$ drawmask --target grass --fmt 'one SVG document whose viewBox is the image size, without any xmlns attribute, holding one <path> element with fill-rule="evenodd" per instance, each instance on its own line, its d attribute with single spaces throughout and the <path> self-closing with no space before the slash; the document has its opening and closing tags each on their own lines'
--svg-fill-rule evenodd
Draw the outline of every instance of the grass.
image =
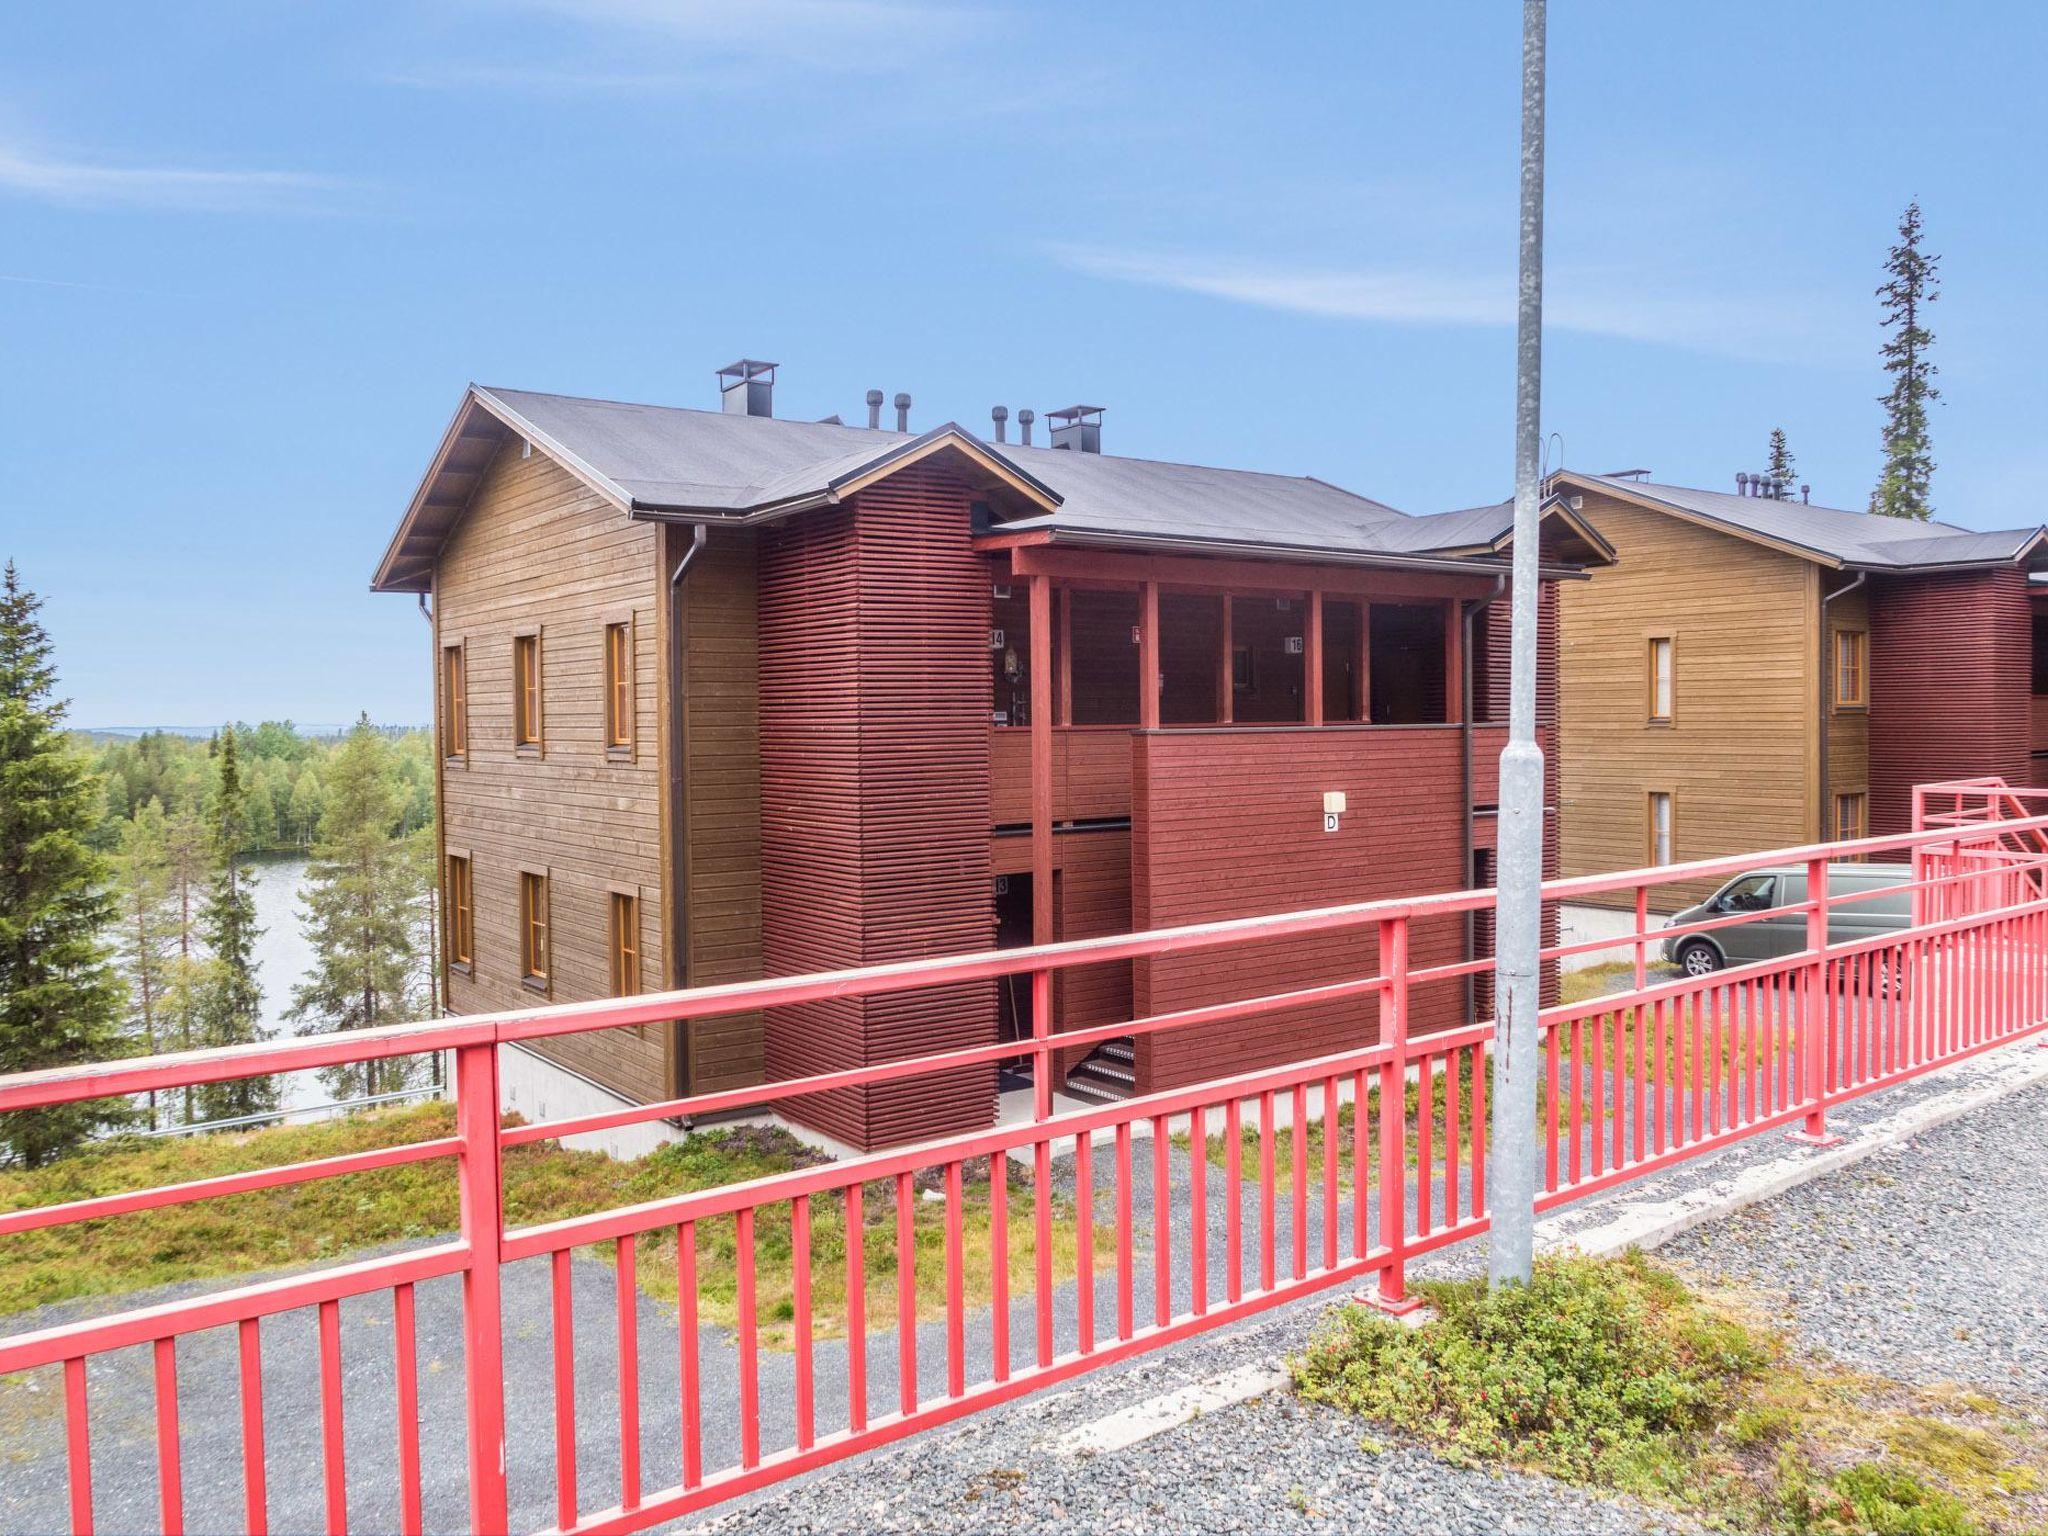
<svg viewBox="0 0 2048 1536">
<path fill-rule="evenodd" d="M 1413 1433 L 1453 1462 L 1507 1464 L 1685 1509 L 1731 1528 L 1814 1536 L 1986 1536 L 2042 1529 L 2041 1465 L 2048 1454 L 2048 1430 L 1982 1395 L 1951 1388 L 1912 1388 L 1797 1357 L 1779 1333 L 1756 1322 L 1735 1301 L 1702 1297 L 1671 1273 L 1634 1253 L 1612 1261 L 1565 1257 L 1540 1261 L 1530 1285 L 1490 1291 L 1478 1280 L 1419 1284 L 1439 1312 L 1435 1321 L 1413 1330 L 1357 1306 L 1334 1314 L 1293 1369 L 1301 1395 Z"/>
<path fill-rule="evenodd" d="M 350 1253 L 448 1235 L 458 1224 L 458 1194 L 451 1160 L 438 1160 L 0 1237 L 0 1314 L 81 1298 L 110 1297 L 173 1282 L 221 1278 L 329 1261 Z M 113 1141 L 33 1171 L 0 1170 L 0 1210 L 19 1209 L 447 1136 L 454 1128 L 452 1107 L 433 1103 L 308 1125 L 157 1141 Z M 508 1150 L 502 1163 L 509 1225 L 566 1217 L 786 1172 L 826 1161 L 779 1129 L 708 1129 L 635 1162 L 543 1143 Z M 757 1305 L 764 1344 L 786 1347 L 792 1340 L 794 1266 L 790 1207 L 762 1207 L 755 1224 Z M 844 1202 L 828 1196 L 812 1201 L 813 1308 L 819 1337 L 843 1334 L 846 1286 Z M 897 1271 L 893 1182 L 867 1185 L 863 1204 L 863 1263 L 870 1317 L 893 1317 Z M 944 1203 L 920 1197 L 941 1184 L 934 1170 L 919 1174 L 912 1208 L 914 1268 L 919 1316 L 937 1316 L 944 1310 Z M 700 1319 L 730 1326 L 737 1312 L 735 1221 L 727 1216 L 698 1224 Z M 986 1161 L 963 1170 L 964 1291 L 969 1305 L 985 1304 L 992 1290 Z M 675 1232 L 670 1228 L 641 1236 L 635 1273 L 642 1290 L 668 1301 L 676 1296 Z M 1009 1237 L 1012 1288 L 1027 1285 L 1036 1265 L 1029 1193 L 1013 1169 Z M 1072 1268 L 1074 1222 L 1063 1198 L 1054 1206 L 1053 1257 L 1056 1274 Z"/>
</svg>

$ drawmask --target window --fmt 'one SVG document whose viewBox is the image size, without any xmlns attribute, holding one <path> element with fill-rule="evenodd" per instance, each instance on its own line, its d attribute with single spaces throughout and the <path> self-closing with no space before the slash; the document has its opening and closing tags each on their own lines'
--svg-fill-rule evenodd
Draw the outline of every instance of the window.
<svg viewBox="0 0 2048 1536">
<path fill-rule="evenodd" d="M 525 751 L 538 751 L 542 744 L 543 716 L 541 638 L 538 631 L 514 636 L 514 739 L 516 748 Z"/>
<path fill-rule="evenodd" d="M 527 871 L 520 875 L 520 906 L 522 973 L 527 983 L 545 986 L 549 978 L 550 951 L 549 946 L 548 877 L 542 873 Z"/>
<path fill-rule="evenodd" d="M 1649 638 L 1647 645 L 1647 713 L 1651 723 L 1669 723 L 1673 717 L 1673 690 L 1674 642 L 1670 636 Z"/>
<path fill-rule="evenodd" d="M 444 756 L 451 759 L 465 758 L 467 749 L 467 706 L 465 654 L 460 643 L 444 647 L 443 655 L 442 696 L 443 711 L 442 734 Z"/>
<path fill-rule="evenodd" d="M 1674 863 L 1673 796 L 1670 792 L 1650 791 L 1647 797 L 1647 862 L 1651 865 L 1665 865 Z"/>
<path fill-rule="evenodd" d="M 639 927 L 639 900 L 636 893 L 615 890 L 610 896 L 610 935 L 612 992 L 614 996 L 624 997 L 638 994 L 641 990 Z"/>
<path fill-rule="evenodd" d="M 605 625 L 605 741 L 608 754 L 630 755 L 634 744 L 634 674 L 631 623 L 623 621 Z"/>
<path fill-rule="evenodd" d="M 470 859 L 464 855 L 451 854 L 447 857 L 444 896 L 446 911 L 446 943 L 449 962 L 453 966 L 467 969 L 473 965 L 473 892 Z"/>
<path fill-rule="evenodd" d="M 1834 825 L 1833 840 L 1842 842 L 1867 837 L 1867 793 L 1859 791 L 1836 794 L 1834 798 Z"/>
<path fill-rule="evenodd" d="M 1834 632 L 1833 685 L 1833 702 L 1836 709 L 1864 708 L 1867 704 L 1867 669 L 1866 665 L 1867 633 L 1861 630 L 1839 629 Z"/>
<path fill-rule="evenodd" d="M 1775 878 L 1767 875 L 1742 877 L 1725 888 L 1715 903 L 1721 910 L 1735 912 L 1759 912 L 1771 909 L 1775 902 Z"/>
</svg>

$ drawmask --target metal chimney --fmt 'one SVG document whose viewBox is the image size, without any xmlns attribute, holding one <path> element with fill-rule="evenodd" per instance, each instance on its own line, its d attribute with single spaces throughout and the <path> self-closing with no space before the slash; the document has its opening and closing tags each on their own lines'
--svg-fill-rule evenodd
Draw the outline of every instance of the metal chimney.
<svg viewBox="0 0 2048 1536">
<path fill-rule="evenodd" d="M 1101 418 L 1105 408 L 1091 405 L 1074 405 L 1047 413 L 1051 447 L 1095 454 L 1101 453 Z"/>
<path fill-rule="evenodd" d="M 885 397 L 880 389 L 868 389 L 865 398 L 868 409 L 868 427 L 872 430 L 879 430 L 881 426 L 881 414 Z"/>
<path fill-rule="evenodd" d="M 991 414 L 994 427 L 994 438 L 996 443 L 1001 444 L 1007 441 L 1007 425 L 1010 413 L 1006 406 L 997 405 L 992 408 Z"/>
<path fill-rule="evenodd" d="M 1032 446 L 1032 429 L 1037 414 L 1030 408 L 1021 408 L 1017 414 L 1020 431 L 1020 441 L 1022 446 Z"/>
<path fill-rule="evenodd" d="M 900 433 L 908 433 L 908 417 L 912 402 L 911 397 L 907 392 L 898 392 L 894 398 L 894 406 L 896 414 L 896 430 Z"/>
<path fill-rule="evenodd" d="M 1800 491 L 1802 503 L 1810 503 L 1810 484 L 1802 483 L 1800 487 Z"/>
<path fill-rule="evenodd" d="M 722 408 L 725 413 L 771 418 L 775 363 L 742 359 L 718 370 L 722 399 Z"/>
</svg>

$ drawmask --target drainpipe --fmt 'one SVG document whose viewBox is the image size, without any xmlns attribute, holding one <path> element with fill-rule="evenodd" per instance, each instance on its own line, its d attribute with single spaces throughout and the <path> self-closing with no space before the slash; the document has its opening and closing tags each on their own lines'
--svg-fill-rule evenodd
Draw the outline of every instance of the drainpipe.
<svg viewBox="0 0 2048 1536">
<path fill-rule="evenodd" d="M 1858 572 L 1852 581 L 1835 591 L 1823 594 L 1820 606 L 1819 653 L 1820 657 L 1819 722 L 1819 802 L 1817 808 L 1818 841 L 1832 841 L 1829 811 L 1831 806 L 1829 764 L 1832 706 L 1831 667 L 1832 663 L 1828 643 L 1828 609 L 1835 600 L 1864 586 L 1868 572 Z"/>
<path fill-rule="evenodd" d="M 708 545 L 708 524 L 694 524 L 692 541 L 677 563 L 669 581 L 670 609 L 667 655 L 671 709 L 669 782 L 665 787 L 670 807 L 671 866 L 675 874 L 673 911 L 665 913 L 670 928 L 673 969 L 678 987 L 688 984 L 688 840 L 686 834 L 687 800 L 681 791 L 686 782 L 687 713 L 688 691 L 683 638 L 684 588 L 688 576 Z M 678 1037 L 678 1070 L 676 1088 L 679 1095 L 688 1092 L 686 1053 Z"/>
<path fill-rule="evenodd" d="M 1473 816 L 1474 754 L 1473 731 L 1474 701 L 1472 656 L 1477 621 L 1506 591 L 1506 576 L 1497 576 L 1493 591 L 1482 599 L 1465 601 L 1462 612 L 1463 630 L 1461 650 L 1463 717 L 1461 726 L 1462 842 L 1462 866 L 1465 882 L 1470 882 L 1474 853 Z M 1468 911 L 1464 916 L 1464 958 L 1474 960 L 1476 914 Z M 1476 1000 L 1476 974 L 1465 977 L 1465 1012 L 1469 1022 Z"/>
</svg>

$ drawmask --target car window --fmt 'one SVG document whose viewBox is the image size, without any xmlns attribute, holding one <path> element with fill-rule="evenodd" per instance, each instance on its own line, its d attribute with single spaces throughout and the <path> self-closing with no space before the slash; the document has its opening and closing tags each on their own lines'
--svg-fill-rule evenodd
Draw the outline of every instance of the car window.
<svg viewBox="0 0 2048 1536">
<path fill-rule="evenodd" d="M 1766 874 L 1741 878 L 1725 888 L 1721 898 L 1721 905 L 1729 911 L 1762 911 L 1774 905 L 1775 878 Z"/>
</svg>

